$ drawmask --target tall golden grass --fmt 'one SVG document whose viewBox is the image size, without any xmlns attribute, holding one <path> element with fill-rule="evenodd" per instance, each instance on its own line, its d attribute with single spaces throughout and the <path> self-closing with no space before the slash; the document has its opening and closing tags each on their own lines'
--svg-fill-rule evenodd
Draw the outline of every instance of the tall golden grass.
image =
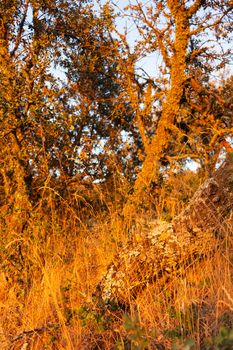
<svg viewBox="0 0 233 350">
<path fill-rule="evenodd" d="M 224 343 L 224 334 L 219 337 L 223 325 L 227 343 L 231 336 L 227 329 L 233 329 L 233 309 L 232 226 L 227 227 L 224 240 L 220 243 L 221 247 L 202 261 L 191 263 L 188 268 L 183 268 L 179 274 L 169 279 L 165 287 L 161 288 L 159 283 L 150 285 L 133 301 L 127 312 L 104 310 L 93 296 L 96 287 L 114 256 L 130 237 L 121 213 L 122 204 L 128 190 L 127 184 L 121 183 L 112 184 L 110 189 L 99 184 L 89 187 L 73 187 L 66 198 L 62 198 L 58 193 L 47 186 L 39 203 L 32 211 L 26 227 L 22 233 L 16 232 L 9 223 L 6 228 L 2 224 L 0 286 L 0 350 L 31 349 L 35 350 L 52 349 L 66 350 L 91 349 L 184 349 L 229 349 L 220 346 Z M 157 207 L 156 217 L 171 217 L 181 210 L 198 185 L 198 179 L 195 174 L 187 173 L 180 177 L 172 179 L 165 189 L 155 199 Z M 134 234 L 141 234 L 144 228 L 152 219 L 152 213 L 144 214 L 133 227 Z M 178 188 L 185 184 L 184 199 Z"/>
</svg>

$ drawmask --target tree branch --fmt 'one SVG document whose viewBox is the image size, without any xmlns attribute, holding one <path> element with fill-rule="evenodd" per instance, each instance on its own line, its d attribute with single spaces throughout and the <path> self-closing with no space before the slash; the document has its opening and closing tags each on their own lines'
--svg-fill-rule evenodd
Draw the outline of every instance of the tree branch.
<svg viewBox="0 0 233 350">
<path fill-rule="evenodd" d="M 19 25 L 18 32 L 16 38 L 15 45 L 11 52 L 10 51 L 10 56 L 13 57 L 19 46 L 23 29 L 27 15 L 28 8 L 29 2 L 29 0 L 26 0 L 25 5 L 23 16 L 21 21 Z"/>
<path fill-rule="evenodd" d="M 188 17 L 191 18 L 201 7 L 202 6 L 204 5 L 206 0 L 196 0 L 194 4 L 189 7 L 188 12 Z"/>
</svg>

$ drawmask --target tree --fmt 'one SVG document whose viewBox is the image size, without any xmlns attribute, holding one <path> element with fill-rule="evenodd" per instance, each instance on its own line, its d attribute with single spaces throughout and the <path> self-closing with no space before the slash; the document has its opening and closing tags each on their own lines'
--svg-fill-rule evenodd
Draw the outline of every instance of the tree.
<svg viewBox="0 0 233 350">
<path fill-rule="evenodd" d="M 121 172 L 132 176 L 127 165 L 127 152 L 122 145 L 123 130 L 137 136 L 133 122 L 133 113 L 119 83 L 120 75 L 113 55 L 119 48 L 108 32 L 114 17 L 105 6 L 98 17 L 88 1 L 61 0 L 57 1 L 35 0 L 14 1 L 0 1 L 1 36 L 0 69 L 0 80 L 2 88 L 0 94 L 0 110 L 1 126 L 0 135 L 2 143 L 0 158 L 1 172 L 1 186 L 2 190 L 1 203 L 4 217 L 10 213 L 16 230 L 22 231 L 27 220 L 32 205 L 36 204 L 40 193 L 36 188 L 43 187 L 45 183 L 55 186 L 59 184 L 65 187 L 66 182 L 78 175 L 84 178 L 86 176 L 99 180 L 108 175 L 113 173 L 115 165 L 119 166 Z M 111 154 L 112 162 L 108 159 Z M 123 97 L 119 103 L 119 96 Z"/>
<path fill-rule="evenodd" d="M 146 193 L 150 196 L 150 188 L 158 184 L 158 174 L 171 168 L 171 164 L 189 157 L 207 159 L 206 163 L 211 163 L 212 145 L 220 145 L 221 137 L 230 135 L 230 125 L 225 116 L 226 104 L 220 96 L 218 88 L 211 86 L 205 75 L 216 67 L 221 68 L 226 62 L 227 54 L 213 53 L 210 46 L 203 47 L 200 35 L 204 33 L 215 33 L 218 42 L 228 38 L 228 25 L 230 4 L 219 1 L 182 1 L 152 2 L 145 11 L 140 3 L 131 10 L 135 12 L 139 31 L 145 37 L 138 43 L 135 53 L 131 52 L 124 35 L 120 34 L 117 39 L 113 33 L 115 15 L 109 5 L 104 5 L 97 16 L 90 1 L 61 0 L 57 1 L 37 0 L 17 0 L 11 1 L 0 1 L 1 32 L 0 77 L 2 88 L 0 94 L 1 139 L 3 145 L 1 149 L 1 200 L 6 212 L 16 212 L 19 219 L 25 216 L 25 220 L 19 220 L 22 229 L 32 205 L 36 203 L 40 194 L 36 188 L 44 187 L 44 183 L 65 188 L 65 184 L 78 178 L 87 178 L 100 181 L 113 176 L 123 176 L 132 182 L 139 171 L 132 195 L 125 209 L 127 214 L 132 204 L 139 203 Z M 136 62 L 140 55 L 155 50 L 159 51 L 163 58 L 162 77 L 154 80 L 145 75 L 139 76 L 136 69 Z M 214 124 L 211 132 L 208 123 Z M 201 22 L 201 16 L 206 20 Z"/>
<path fill-rule="evenodd" d="M 137 50 L 142 52 L 144 47 L 149 52 L 158 51 L 162 59 L 162 64 L 160 68 L 164 85 L 160 94 L 161 113 L 157 122 L 154 135 L 149 139 L 148 145 L 145 150 L 145 159 L 134 186 L 134 192 L 125 207 L 125 215 L 130 217 L 133 206 L 144 206 L 146 195 L 150 196 L 150 188 L 157 183 L 163 165 L 168 166 L 181 159 L 202 159 L 206 157 L 209 163 L 214 142 L 222 136 L 231 135 L 232 131 L 228 125 L 222 128 L 222 124 L 214 113 L 213 104 L 217 105 L 224 110 L 224 102 L 217 90 L 210 85 L 211 74 L 223 68 L 229 60 L 229 49 L 222 44 L 229 39 L 230 31 L 231 11 L 232 7 L 228 1 L 182 1 L 178 0 L 172 1 L 167 1 L 153 1 L 148 5 L 144 6 L 139 2 L 135 5 L 130 7 L 142 39 L 138 44 Z M 209 150 L 205 145 L 210 141 Z M 214 41 L 214 46 L 207 41 Z M 195 131 L 198 125 L 199 132 Z M 156 84 L 160 80 L 159 75 Z"/>
<path fill-rule="evenodd" d="M 63 49 L 63 58 L 60 62 L 67 72 L 67 95 L 72 99 L 71 112 L 75 118 L 75 111 L 78 107 L 73 102 L 79 101 L 78 109 L 80 114 L 73 123 L 74 133 L 74 138 L 76 129 L 81 130 L 81 134 L 77 135 L 77 144 L 79 147 L 80 156 L 75 155 L 82 160 L 80 165 L 76 164 L 76 170 L 89 176 L 93 179 L 103 180 L 106 177 L 112 176 L 113 172 L 118 168 L 119 173 L 123 174 L 128 178 L 132 177 L 127 160 L 128 154 L 123 142 L 124 133 L 133 138 L 138 139 L 138 135 L 133 122 L 134 114 L 127 97 L 120 83 L 122 76 L 119 66 L 115 57 L 121 55 L 119 47 L 119 42 L 110 35 L 110 29 L 114 19 L 114 15 L 106 4 L 101 10 L 98 18 L 89 13 L 83 15 L 77 27 L 77 16 L 73 16 L 68 23 L 61 25 L 66 27 L 67 34 L 65 38 L 66 45 Z M 132 151 L 132 157 L 135 158 L 135 156 Z"/>
</svg>

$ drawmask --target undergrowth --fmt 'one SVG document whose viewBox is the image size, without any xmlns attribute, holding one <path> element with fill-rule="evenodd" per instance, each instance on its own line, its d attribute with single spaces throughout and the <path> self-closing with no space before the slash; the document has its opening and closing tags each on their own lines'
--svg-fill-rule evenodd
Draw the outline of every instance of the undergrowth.
<svg viewBox="0 0 233 350">
<path fill-rule="evenodd" d="M 128 240 L 131 233 L 124 221 L 121 210 L 127 190 L 126 184 L 117 183 L 109 190 L 98 184 L 91 188 L 72 188 L 67 196 L 62 196 L 57 192 L 47 187 L 38 203 L 31 211 L 26 224 L 21 232 L 16 230 L 10 218 L 1 214 L 1 233 L 0 250 L 1 254 L 0 285 L 0 346 L 1 350 L 31 349 L 36 350 L 51 349 L 55 350 L 134 349 L 171 349 L 190 350 L 194 349 L 219 350 L 233 350 L 233 323 L 232 244 L 231 239 L 232 227 L 227 227 L 222 249 L 203 260 L 192 264 L 178 275 L 170 279 L 162 289 L 158 284 L 151 284 L 124 310 L 118 305 L 113 303 L 107 309 L 95 295 L 95 288 L 115 255 Z M 149 223 L 157 218 L 169 220 L 183 209 L 199 183 L 198 177 L 185 173 L 185 178 L 173 179 L 153 198 L 158 212 L 149 211 L 138 217 L 132 229 L 134 234 L 142 233 Z M 180 190 L 185 180 L 185 192 Z"/>
</svg>

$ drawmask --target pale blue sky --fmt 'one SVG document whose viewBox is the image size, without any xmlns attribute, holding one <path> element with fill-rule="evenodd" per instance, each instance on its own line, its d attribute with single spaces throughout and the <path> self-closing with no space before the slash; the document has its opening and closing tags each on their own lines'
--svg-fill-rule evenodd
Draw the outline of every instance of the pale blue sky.
<svg viewBox="0 0 233 350">
<path fill-rule="evenodd" d="M 152 3 L 152 0 L 110 0 L 109 2 L 115 5 L 116 9 L 118 9 L 121 14 L 122 11 L 122 18 L 117 20 L 118 30 L 124 33 L 124 28 L 127 27 L 128 36 L 127 34 L 128 43 L 133 47 L 134 43 L 139 37 L 136 26 L 133 22 L 132 18 L 130 16 L 126 16 L 125 12 L 123 9 L 130 4 L 135 5 L 139 2 L 144 6 Z M 158 71 L 158 67 L 161 62 L 161 58 L 158 53 L 154 53 L 149 55 L 140 61 L 138 64 L 140 66 L 152 77 L 156 76 Z M 228 74 L 226 75 L 232 74 L 232 61 L 222 72 L 223 75 Z M 231 44 L 224 43 L 223 46 L 225 48 L 232 48 Z M 107 0 L 96 0 L 103 4 L 109 1 Z M 216 45 L 217 50 L 221 52 L 222 48 Z M 214 43 L 214 38 L 212 38 L 211 45 Z M 217 76 L 213 75 L 213 79 L 217 79 Z M 216 42 L 214 45 L 215 46 Z"/>
<path fill-rule="evenodd" d="M 120 13 L 122 13 L 122 18 L 117 18 L 117 28 L 122 34 L 127 27 L 127 36 L 128 44 L 132 47 L 132 51 L 136 40 L 139 39 L 138 31 L 131 17 L 126 15 L 126 11 L 123 10 L 127 5 L 132 4 L 132 5 L 137 4 L 137 0 L 112 0 L 111 3 L 115 5 L 115 9 Z M 160 60 L 158 53 L 154 54 L 149 54 L 138 62 L 138 67 L 142 67 L 151 77 L 155 77 Z M 151 0 L 139 1 L 144 5 L 151 3 Z M 103 4 L 107 2 L 107 0 L 100 0 L 100 3 Z"/>
</svg>

